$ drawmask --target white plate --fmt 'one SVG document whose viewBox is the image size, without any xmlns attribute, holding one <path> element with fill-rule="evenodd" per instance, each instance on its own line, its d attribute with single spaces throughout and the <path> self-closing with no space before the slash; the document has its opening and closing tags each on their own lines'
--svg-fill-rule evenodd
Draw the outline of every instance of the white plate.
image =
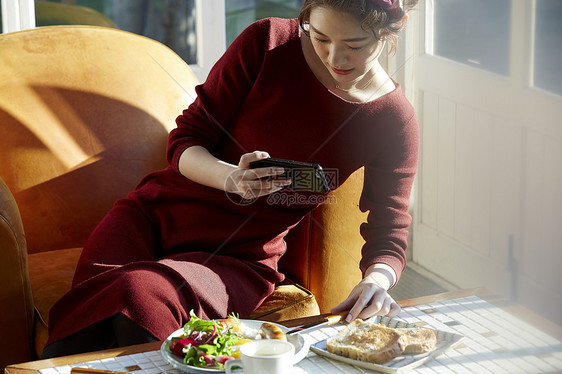
<svg viewBox="0 0 562 374">
<path fill-rule="evenodd" d="M 435 332 L 437 340 L 436 347 L 433 351 L 421 354 L 405 354 L 394 359 L 384 364 L 376 364 L 355 360 L 328 352 L 326 345 L 328 339 L 323 340 L 313 344 L 309 349 L 314 352 L 325 357 L 352 365 L 380 372 L 389 373 L 400 373 L 404 371 L 410 370 L 428 361 L 449 350 L 461 341 L 464 337 L 460 335 L 448 332 L 431 329 Z M 414 327 L 420 327 L 420 326 L 384 317 L 379 316 L 371 321 L 395 328 Z M 334 325 L 339 332 L 346 326 L 345 322 L 338 325 Z"/>
<path fill-rule="evenodd" d="M 213 368 L 208 368 L 196 367 L 184 364 L 182 358 L 170 352 L 167 348 L 168 344 L 172 338 L 180 336 L 184 333 L 184 329 L 182 328 L 172 333 L 161 346 L 160 351 L 164 359 L 174 368 L 190 374 L 213 373 L 224 373 L 224 370 Z M 310 346 L 300 334 L 292 334 L 287 337 L 288 341 L 295 346 L 294 364 L 300 362 L 307 354 Z M 249 328 L 259 330 L 263 322 L 264 321 L 240 319 L 240 321 Z M 290 329 L 278 324 L 274 324 L 282 329 L 283 332 L 288 332 Z"/>
</svg>

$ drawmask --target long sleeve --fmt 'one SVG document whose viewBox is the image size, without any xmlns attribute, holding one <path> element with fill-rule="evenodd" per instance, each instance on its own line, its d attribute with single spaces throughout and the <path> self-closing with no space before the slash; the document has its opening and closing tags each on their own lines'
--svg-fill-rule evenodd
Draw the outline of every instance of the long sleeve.
<svg viewBox="0 0 562 374">
<path fill-rule="evenodd" d="M 367 222 L 361 226 L 360 231 L 366 242 L 362 250 L 361 268 L 363 272 L 371 265 L 375 263 L 383 263 L 393 267 L 398 280 L 406 264 L 406 254 L 408 231 L 412 219 L 408 211 L 411 191 L 417 167 L 419 140 L 418 121 L 413 111 L 409 110 L 404 113 L 410 113 L 410 118 L 402 124 L 396 124 L 385 138 L 385 145 L 377 158 L 365 167 L 365 174 L 364 187 L 360 202 L 360 210 L 369 212 Z"/>
</svg>

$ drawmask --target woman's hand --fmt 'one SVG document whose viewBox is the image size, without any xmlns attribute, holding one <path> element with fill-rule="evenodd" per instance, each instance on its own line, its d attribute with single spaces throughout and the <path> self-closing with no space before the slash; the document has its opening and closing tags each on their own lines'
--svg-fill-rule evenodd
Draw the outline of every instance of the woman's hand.
<svg viewBox="0 0 562 374">
<path fill-rule="evenodd" d="M 225 191 L 237 194 L 245 199 L 251 199 L 273 193 L 291 184 L 291 179 L 277 177 L 284 172 L 284 168 L 272 167 L 250 169 L 250 163 L 262 159 L 270 157 L 267 152 L 255 151 L 254 152 L 245 154 L 241 156 L 238 166 L 229 175 L 226 180 L 225 187 Z"/>
<path fill-rule="evenodd" d="M 393 278 L 385 268 L 374 265 L 368 269 L 364 278 L 353 289 L 347 299 L 337 306 L 332 308 L 331 312 L 336 314 L 349 310 L 346 320 L 348 323 L 357 318 L 366 319 L 378 315 L 393 317 L 397 315 L 401 309 L 392 297 L 388 294 L 387 290 L 393 283 Z"/>
</svg>

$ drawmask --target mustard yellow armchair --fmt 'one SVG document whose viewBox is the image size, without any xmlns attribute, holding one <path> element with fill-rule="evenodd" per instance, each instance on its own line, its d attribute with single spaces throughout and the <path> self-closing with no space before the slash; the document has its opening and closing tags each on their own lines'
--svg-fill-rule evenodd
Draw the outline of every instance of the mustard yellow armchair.
<svg viewBox="0 0 562 374">
<path fill-rule="evenodd" d="M 87 237 L 117 199 L 123 197 L 148 173 L 166 166 L 165 151 L 168 133 L 175 127 L 175 118 L 192 102 L 197 81 L 187 64 L 167 47 L 153 40 L 117 29 L 86 26 L 50 26 L 0 36 L 0 194 L 0 306 L 0 367 L 37 358 L 41 352 L 48 336 L 47 324 L 51 307 L 70 287 L 76 263 Z M 351 176 L 334 194 L 338 203 L 328 204 L 307 217 L 287 239 L 289 250 L 282 260 L 281 269 L 292 281 L 279 284 L 275 292 L 251 317 L 277 321 L 325 312 L 344 299 L 361 277 L 358 265 L 363 241 L 359 234 L 359 224 L 367 218 L 357 209 L 363 179 L 361 170 Z"/>
</svg>

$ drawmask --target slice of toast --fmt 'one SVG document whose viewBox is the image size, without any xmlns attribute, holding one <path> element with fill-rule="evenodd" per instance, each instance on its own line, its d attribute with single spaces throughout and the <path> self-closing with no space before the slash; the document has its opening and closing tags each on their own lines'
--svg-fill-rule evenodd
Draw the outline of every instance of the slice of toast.
<svg viewBox="0 0 562 374">
<path fill-rule="evenodd" d="M 437 340 L 434 331 L 426 328 L 418 327 L 412 328 L 396 328 L 397 332 L 401 335 L 400 342 L 404 348 L 404 353 L 409 353 L 416 354 L 423 353 L 431 351 L 435 348 Z"/>
<path fill-rule="evenodd" d="M 341 330 L 337 336 L 327 341 L 327 350 L 332 353 L 361 361 L 379 364 L 385 363 L 402 354 L 403 348 L 400 341 L 401 335 L 395 329 L 389 328 L 383 325 L 357 319 Z"/>
<path fill-rule="evenodd" d="M 420 327 L 412 328 L 391 328 L 384 325 L 357 319 L 344 328 L 337 336 L 327 341 L 327 350 L 332 353 L 353 359 L 378 364 L 383 364 L 404 353 L 422 353 L 430 351 L 434 349 L 436 345 L 436 338 L 435 334 L 432 330 Z"/>
</svg>

